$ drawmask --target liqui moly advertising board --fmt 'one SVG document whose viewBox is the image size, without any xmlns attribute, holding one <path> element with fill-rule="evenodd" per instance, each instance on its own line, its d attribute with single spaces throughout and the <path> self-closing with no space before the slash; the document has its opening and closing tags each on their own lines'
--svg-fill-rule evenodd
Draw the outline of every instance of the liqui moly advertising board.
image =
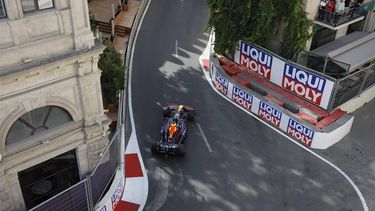
<svg viewBox="0 0 375 211">
<path fill-rule="evenodd" d="M 314 137 L 314 131 L 313 131 L 301 124 L 297 122 L 290 118 L 289 119 L 287 130 L 287 134 L 288 134 L 295 139 L 300 141 L 310 147 L 311 147 L 312 142 Z"/>
<path fill-rule="evenodd" d="M 313 103 L 317 105 L 322 105 L 323 97 L 325 93 L 328 80 L 322 77 L 305 70 L 299 67 L 286 63 L 285 63 L 283 79 L 282 80 L 282 87 L 287 90 Z M 328 104 L 327 100 L 324 104 Z M 333 84 L 330 90 L 332 90 Z"/>
<path fill-rule="evenodd" d="M 232 100 L 238 104 L 242 107 L 249 111 L 251 111 L 251 109 L 253 101 L 253 96 L 248 93 L 240 88 L 234 85 L 233 84 L 232 93 Z"/>
<path fill-rule="evenodd" d="M 235 62 L 247 68 L 269 80 L 271 79 L 271 73 L 272 63 L 273 57 L 269 54 L 257 48 L 252 45 L 242 41 L 240 41 L 240 45 L 239 54 L 238 56 L 235 56 Z"/>
<path fill-rule="evenodd" d="M 119 184 L 118 185 L 114 193 L 112 194 L 111 199 L 112 204 L 112 208 L 114 211 L 120 201 L 124 191 L 124 178 L 122 177 Z"/>
<path fill-rule="evenodd" d="M 281 112 L 268 104 L 262 101 L 260 101 L 258 113 L 258 116 L 275 126 L 279 128 L 282 116 L 282 112 Z"/>
<path fill-rule="evenodd" d="M 236 52 L 234 57 L 235 62 L 245 67 L 249 72 L 253 72 L 292 93 L 297 96 L 322 108 L 327 109 L 329 105 L 330 98 L 332 93 L 335 82 L 334 79 L 330 79 L 318 73 L 303 67 L 302 65 L 297 65 L 290 62 L 276 54 L 269 51 L 243 41 L 239 41 L 239 47 Z"/>
<path fill-rule="evenodd" d="M 215 66 L 212 67 L 214 71 L 213 72 L 215 88 L 219 91 L 226 96 L 228 92 L 229 81 L 224 77 L 217 71 Z"/>
</svg>

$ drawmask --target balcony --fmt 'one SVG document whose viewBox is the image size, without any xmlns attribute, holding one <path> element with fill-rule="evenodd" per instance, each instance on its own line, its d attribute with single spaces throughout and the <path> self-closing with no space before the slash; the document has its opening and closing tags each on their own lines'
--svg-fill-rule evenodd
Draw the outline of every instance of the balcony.
<svg viewBox="0 0 375 211">
<path fill-rule="evenodd" d="M 356 22 L 360 21 L 364 19 L 367 12 L 373 8 L 373 4 L 370 2 L 366 3 L 364 3 L 357 7 L 350 7 L 346 9 L 340 13 L 332 12 L 328 12 L 326 9 L 324 10 L 320 8 L 319 9 L 314 22 L 317 24 L 330 29 L 335 30 L 342 28 Z"/>
</svg>

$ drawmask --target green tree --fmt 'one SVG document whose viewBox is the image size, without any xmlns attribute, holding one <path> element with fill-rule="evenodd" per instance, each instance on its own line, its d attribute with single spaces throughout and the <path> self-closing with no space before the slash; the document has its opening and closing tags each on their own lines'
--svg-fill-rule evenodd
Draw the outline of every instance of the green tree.
<svg viewBox="0 0 375 211">
<path fill-rule="evenodd" d="M 98 66 L 102 71 L 101 78 L 101 85 L 102 89 L 103 97 L 108 102 L 114 102 L 117 100 L 119 91 L 124 88 L 124 74 L 125 68 L 122 61 L 120 53 L 116 51 L 113 47 L 107 46 L 103 52 L 99 57 Z"/>
<path fill-rule="evenodd" d="M 302 6 L 299 2 L 301 0 L 293 0 L 289 1 L 292 2 L 289 8 L 291 12 L 285 16 L 285 26 L 282 43 L 281 44 L 281 56 L 288 58 L 292 58 L 297 51 L 305 48 L 307 40 L 311 38 L 312 34 L 309 30 L 310 30 L 312 25 L 313 25 L 311 21 L 307 19 L 307 15 Z"/>
<path fill-rule="evenodd" d="M 285 25 L 283 36 L 283 40 L 281 44 L 281 50 L 280 54 L 290 59 L 296 51 L 305 47 L 305 43 L 311 36 L 309 30 L 312 25 L 311 21 L 307 19 L 301 0 L 264 0 L 260 1 L 256 0 L 208 0 L 207 3 L 211 13 L 208 23 L 208 29 L 215 29 L 215 51 L 221 54 L 231 57 L 240 39 L 257 44 L 266 48 L 270 49 L 270 41 L 277 31 L 278 26 L 281 24 Z"/>
</svg>

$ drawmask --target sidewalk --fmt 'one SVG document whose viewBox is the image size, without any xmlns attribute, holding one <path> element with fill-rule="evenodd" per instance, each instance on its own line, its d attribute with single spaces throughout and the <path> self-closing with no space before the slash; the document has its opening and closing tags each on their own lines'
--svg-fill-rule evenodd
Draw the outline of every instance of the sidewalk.
<svg viewBox="0 0 375 211">
<path fill-rule="evenodd" d="M 132 30 L 132 25 L 140 5 L 142 1 L 138 0 L 128 0 L 127 7 L 127 11 L 122 12 L 122 16 L 119 20 L 118 25 L 126 28 Z M 128 35 L 127 33 L 126 36 L 122 37 L 117 35 L 114 41 L 114 48 L 118 51 L 124 56 L 126 51 L 128 40 L 129 42 L 129 37 L 130 31 Z"/>
<path fill-rule="evenodd" d="M 128 0 L 127 4 L 125 4 L 123 9 L 118 15 L 115 20 L 115 30 L 117 35 L 113 41 L 114 48 L 118 51 L 123 55 L 125 55 L 126 50 L 129 37 L 134 19 L 136 15 L 142 1 L 140 0 Z M 119 0 L 93 0 L 88 4 L 89 8 L 90 18 L 98 22 L 103 22 L 98 24 L 99 28 L 103 27 L 103 30 L 100 30 L 102 34 L 102 37 L 110 37 L 111 31 L 110 21 L 113 15 L 112 9 L 112 5 L 114 5 L 115 12 L 119 6 Z"/>
</svg>

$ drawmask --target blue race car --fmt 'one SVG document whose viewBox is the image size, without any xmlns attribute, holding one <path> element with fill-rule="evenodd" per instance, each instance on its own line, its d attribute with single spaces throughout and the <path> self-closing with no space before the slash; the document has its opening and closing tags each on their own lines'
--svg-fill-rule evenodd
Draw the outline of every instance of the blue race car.
<svg viewBox="0 0 375 211">
<path fill-rule="evenodd" d="M 187 122 L 194 120 L 195 115 L 195 111 L 192 107 L 181 105 L 172 104 L 164 107 L 163 112 L 164 121 L 161 130 L 161 136 L 160 141 L 152 145 L 151 148 L 152 153 L 158 153 L 167 155 L 171 154 L 172 155 L 178 155 L 185 156 L 186 148 L 184 142 L 184 138 L 186 137 L 187 127 Z"/>
</svg>

